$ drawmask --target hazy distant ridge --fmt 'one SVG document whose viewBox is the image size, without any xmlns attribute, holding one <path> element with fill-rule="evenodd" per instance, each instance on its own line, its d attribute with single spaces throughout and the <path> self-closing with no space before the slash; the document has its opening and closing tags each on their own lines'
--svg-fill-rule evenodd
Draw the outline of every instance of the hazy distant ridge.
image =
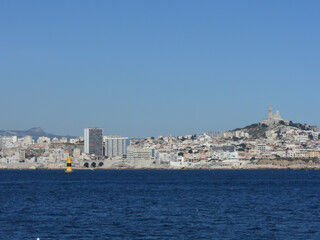
<svg viewBox="0 0 320 240">
<path fill-rule="evenodd" d="M 65 136 L 57 135 L 49 133 L 46 133 L 42 128 L 38 127 L 34 127 L 24 131 L 20 130 L 0 130 L 0 136 L 16 136 L 19 138 L 26 136 L 32 136 L 32 138 L 36 139 L 42 136 L 48 137 L 52 139 L 53 138 L 55 137 L 60 138 L 62 137 L 73 138 L 73 136 Z"/>
</svg>

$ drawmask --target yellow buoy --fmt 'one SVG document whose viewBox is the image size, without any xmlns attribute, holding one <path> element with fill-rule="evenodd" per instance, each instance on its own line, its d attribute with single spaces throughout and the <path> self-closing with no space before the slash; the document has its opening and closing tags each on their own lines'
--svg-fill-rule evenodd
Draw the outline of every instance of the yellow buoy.
<svg viewBox="0 0 320 240">
<path fill-rule="evenodd" d="M 67 167 L 65 172 L 68 173 L 74 172 L 73 171 L 71 167 L 71 159 L 69 156 L 67 159 Z"/>
</svg>

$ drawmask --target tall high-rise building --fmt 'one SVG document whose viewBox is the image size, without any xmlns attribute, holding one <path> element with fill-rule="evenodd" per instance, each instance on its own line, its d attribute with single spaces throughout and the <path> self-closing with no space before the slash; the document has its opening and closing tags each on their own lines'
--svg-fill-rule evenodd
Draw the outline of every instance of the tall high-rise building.
<svg viewBox="0 0 320 240">
<path fill-rule="evenodd" d="M 127 154 L 127 147 L 129 144 L 129 140 L 127 137 L 113 136 L 106 136 L 104 137 L 105 147 L 105 156 L 109 158 L 111 158 L 117 156 L 122 156 Z"/>
<path fill-rule="evenodd" d="M 87 154 L 94 154 L 97 156 L 103 156 L 103 132 L 101 128 L 85 128 L 84 131 L 84 152 Z"/>
</svg>

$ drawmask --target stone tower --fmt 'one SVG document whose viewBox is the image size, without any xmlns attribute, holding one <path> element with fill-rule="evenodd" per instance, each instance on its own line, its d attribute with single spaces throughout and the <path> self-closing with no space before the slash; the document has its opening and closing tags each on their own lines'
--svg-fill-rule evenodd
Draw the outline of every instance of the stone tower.
<svg viewBox="0 0 320 240">
<path fill-rule="evenodd" d="M 268 114 L 268 118 L 271 119 L 273 115 L 273 111 L 271 107 L 271 103 L 269 106 Z"/>
<path fill-rule="evenodd" d="M 287 124 L 289 124 L 289 121 L 282 119 L 282 118 L 279 111 L 277 110 L 275 114 L 273 114 L 273 111 L 270 103 L 268 113 L 268 118 L 266 119 L 264 119 L 260 122 L 263 124 L 265 124 L 269 126 L 275 125 L 279 123 L 281 121 L 282 121 Z"/>
</svg>

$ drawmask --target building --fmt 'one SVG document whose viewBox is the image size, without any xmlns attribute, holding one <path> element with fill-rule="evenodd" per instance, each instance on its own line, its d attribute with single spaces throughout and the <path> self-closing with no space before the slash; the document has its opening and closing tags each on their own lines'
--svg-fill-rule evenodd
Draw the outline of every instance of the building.
<svg viewBox="0 0 320 240">
<path fill-rule="evenodd" d="M 275 114 L 274 114 L 270 104 L 268 112 L 268 119 L 263 119 L 261 122 L 261 124 L 265 124 L 269 126 L 275 125 L 279 123 L 281 121 L 282 121 L 287 124 L 290 122 L 286 120 L 285 120 L 281 117 L 280 112 L 277 110 Z"/>
<path fill-rule="evenodd" d="M 84 131 L 84 153 L 89 154 L 93 154 L 97 156 L 103 156 L 103 132 L 101 128 L 85 128 Z"/>
<path fill-rule="evenodd" d="M 23 140 L 24 144 L 25 145 L 29 145 L 33 144 L 33 140 L 31 136 L 24 136 Z"/>
<path fill-rule="evenodd" d="M 258 144 L 256 147 L 257 151 L 261 154 L 265 153 L 266 151 L 266 144 Z"/>
<path fill-rule="evenodd" d="M 235 150 L 235 146 L 231 145 L 224 145 L 222 146 L 214 146 L 212 147 L 212 151 L 228 152 L 234 152 Z"/>
<path fill-rule="evenodd" d="M 159 159 L 160 162 L 167 162 L 174 161 L 178 161 L 178 153 L 172 150 L 157 150 L 155 154 L 155 158 L 158 159 Z"/>
<path fill-rule="evenodd" d="M 129 144 L 129 140 L 127 137 L 113 136 L 106 136 L 104 137 L 105 147 L 105 156 L 109 158 L 115 157 L 116 156 L 120 156 L 122 157 L 127 154 L 127 147 Z"/>
<path fill-rule="evenodd" d="M 38 138 L 37 143 L 40 144 L 49 144 L 50 142 L 50 138 L 43 136 L 42 136 Z"/>
<path fill-rule="evenodd" d="M 17 145 L 17 136 L 1 136 L 0 138 L 1 142 L 1 146 L 0 147 L 5 148 L 9 148 L 13 147 Z"/>
<path fill-rule="evenodd" d="M 152 150 L 147 148 L 137 148 L 129 146 L 127 149 L 127 158 L 130 159 L 140 159 L 138 160 L 147 159 L 151 159 L 152 154 Z"/>
<path fill-rule="evenodd" d="M 74 148 L 73 153 L 73 157 L 76 158 L 80 158 L 81 154 L 81 152 L 80 148 Z"/>
<path fill-rule="evenodd" d="M 225 132 L 205 132 L 207 133 L 204 133 L 212 138 L 224 138 Z"/>
<path fill-rule="evenodd" d="M 234 160 L 238 161 L 239 160 L 239 156 L 238 152 L 233 152 L 225 151 L 227 152 L 221 151 L 215 151 L 211 153 L 211 158 L 213 158 L 213 159 L 222 161 L 227 160 Z"/>
</svg>

